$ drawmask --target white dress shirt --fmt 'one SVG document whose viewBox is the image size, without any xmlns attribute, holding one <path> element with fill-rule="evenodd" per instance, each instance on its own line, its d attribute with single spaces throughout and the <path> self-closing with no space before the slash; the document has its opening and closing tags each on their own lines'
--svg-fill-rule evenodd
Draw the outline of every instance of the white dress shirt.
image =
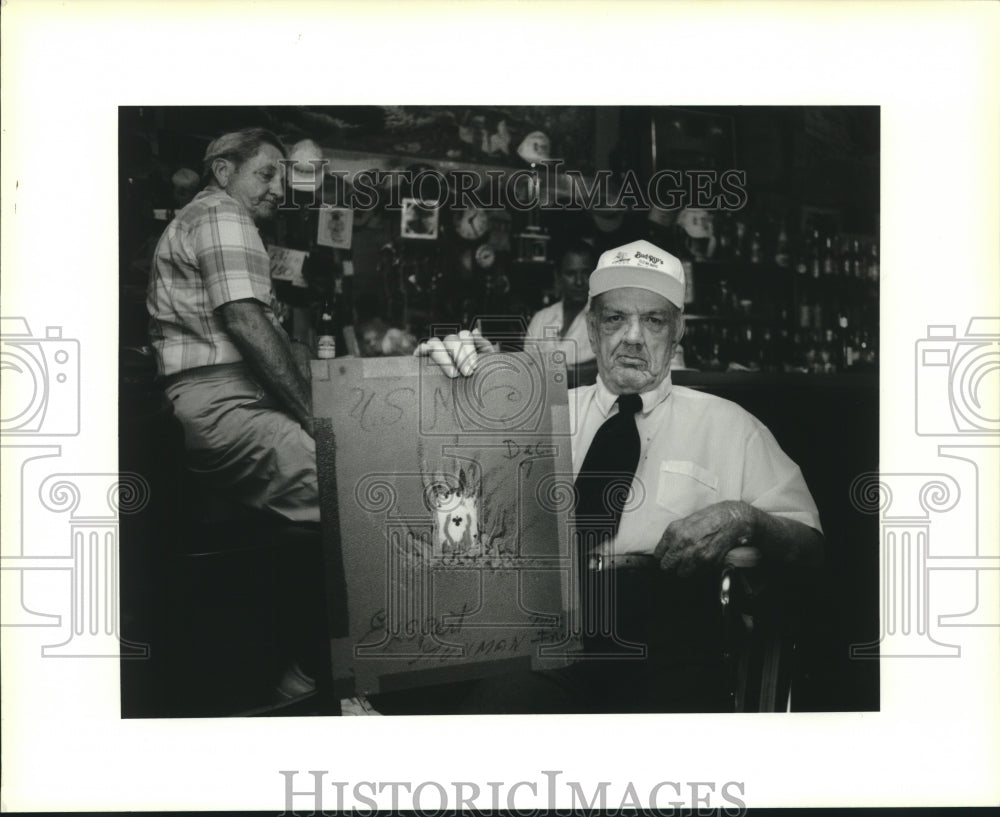
<svg viewBox="0 0 1000 817">
<path fill-rule="evenodd" d="M 527 327 L 526 338 L 536 340 L 549 339 L 565 354 L 567 367 L 590 361 L 595 358 L 588 336 L 586 322 L 587 310 L 586 306 L 577 314 L 564 335 L 560 337 L 564 319 L 563 302 L 561 300 L 535 313 Z"/>
<path fill-rule="evenodd" d="M 716 396 L 672 384 L 669 375 L 656 390 L 642 394 L 643 408 L 635 417 L 641 444 L 640 460 L 612 553 L 652 553 L 669 523 L 722 500 L 742 500 L 774 515 L 799 521 L 820 531 L 819 513 L 797 465 L 782 451 L 771 432 L 757 419 L 736 404 Z M 578 474 L 593 438 L 604 421 L 618 410 L 615 395 L 598 379 L 595 385 L 570 390 L 569 397 L 574 478 Z"/>
</svg>

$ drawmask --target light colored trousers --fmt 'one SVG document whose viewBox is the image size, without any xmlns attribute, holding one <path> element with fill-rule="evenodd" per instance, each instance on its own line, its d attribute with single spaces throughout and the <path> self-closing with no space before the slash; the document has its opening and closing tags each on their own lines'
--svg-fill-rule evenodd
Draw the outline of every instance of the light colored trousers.
<svg viewBox="0 0 1000 817">
<path fill-rule="evenodd" d="M 165 391 L 183 428 L 189 468 L 243 504 L 275 512 L 295 522 L 319 522 L 319 507 L 315 447 L 314 441 L 295 420 L 282 411 L 262 386 L 255 381 L 244 364 L 224 364 L 193 369 L 168 379 Z"/>
</svg>

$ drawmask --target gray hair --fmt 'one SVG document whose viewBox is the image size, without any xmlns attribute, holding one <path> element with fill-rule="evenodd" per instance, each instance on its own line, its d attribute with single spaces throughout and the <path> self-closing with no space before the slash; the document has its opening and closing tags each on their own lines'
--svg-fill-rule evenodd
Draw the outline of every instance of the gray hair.
<svg viewBox="0 0 1000 817">
<path fill-rule="evenodd" d="M 226 159 L 233 162 L 238 167 L 255 156 L 266 143 L 277 148 L 283 157 L 287 158 L 287 151 L 277 135 L 265 128 L 253 127 L 221 135 L 210 143 L 206 151 L 203 163 L 202 185 L 214 182 L 213 163 L 218 159 Z"/>
</svg>

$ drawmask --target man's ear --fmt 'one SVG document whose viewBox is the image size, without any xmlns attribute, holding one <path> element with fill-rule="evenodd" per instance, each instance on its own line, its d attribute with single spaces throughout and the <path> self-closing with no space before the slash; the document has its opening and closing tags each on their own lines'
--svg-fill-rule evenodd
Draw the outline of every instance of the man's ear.
<svg viewBox="0 0 1000 817">
<path fill-rule="evenodd" d="M 231 176 L 235 166 L 230 160 L 220 157 L 214 160 L 211 167 L 214 178 L 219 187 L 225 189 Z"/>
<path fill-rule="evenodd" d="M 685 321 L 685 317 L 682 312 L 678 317 L 675 330 L 674 345 L 680 342 L 685 332 L 686 325 Z"/>
</svg>

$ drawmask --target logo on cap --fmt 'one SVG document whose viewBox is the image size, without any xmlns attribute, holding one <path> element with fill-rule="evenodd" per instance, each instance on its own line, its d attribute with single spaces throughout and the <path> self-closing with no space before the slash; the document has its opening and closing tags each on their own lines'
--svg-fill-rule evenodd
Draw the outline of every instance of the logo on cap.
<svg viewBox="0 0 1000 817">
<path fill-rule="evenodd" d="M 618 252 L 614 257 L 612 264 L 621 264 L 626 262 L 629 260 L 627 254 L 623 252 Z"/>
<path fill-rule="evenodd" d="M 654 268 L 663 263 L 663 259 L 659 257 L 646 253 L 637 250 L 634 257 L 637 259 L 640 266 L 648 266 Z"/>
</svg>

